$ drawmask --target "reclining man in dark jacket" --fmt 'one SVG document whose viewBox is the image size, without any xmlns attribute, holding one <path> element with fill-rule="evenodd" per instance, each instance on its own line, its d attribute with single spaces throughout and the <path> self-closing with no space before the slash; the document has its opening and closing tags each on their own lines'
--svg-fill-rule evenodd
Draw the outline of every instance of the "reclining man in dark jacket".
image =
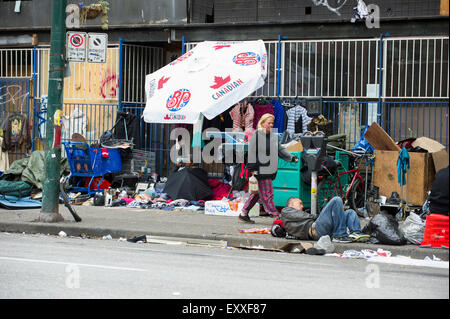
<svg viewBox="0 0 450 319">
<path fill-rule="evenodd" d="M 359 219 L 355 211 L 350 209 L 345 211 L 341 197 L 333 197 L 322 210 L 317 218 L 311 214 L 304 211 L 301 199 L 296 197 L 290 197 L 287 202 L 287 207 L 283 208 L 281 212 L 281 220 L 286 231 L 290 235 L 302 240 L 317 240 L 321 237 L 327 235 L 331 237 L 333 242 L 343 242 L 366 241 L 371 237 L 361 232 L 361 227 Z M 350 234 L 346 233 L 349 228 Z"/>
</svg>

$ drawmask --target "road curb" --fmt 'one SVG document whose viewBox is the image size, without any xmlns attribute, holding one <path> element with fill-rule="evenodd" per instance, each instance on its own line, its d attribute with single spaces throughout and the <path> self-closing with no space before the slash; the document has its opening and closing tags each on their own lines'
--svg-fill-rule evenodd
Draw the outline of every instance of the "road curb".
<svg viewBox="0 0 450 319">
<path fill-rule="evenodd" d="M 183 234 L 143 230 L 132 230 L 112 228 L 92 227 L 85 227 L 74 222 L 56 223 L 49 223 L 29 222 L 25 223 L 5 222 L 0 222 L 0 232 L 58 235 L 60 231 L 64 231 L 68 236 L 78 237 L 83 235 L 93 238 L 100 238 L 109 235 L 114 239 L 125 238 L 130 238 L 145 235 L 153 242 L 181 242 L 194 245 L 203 245 L 239 248 L 244 249 L 264 250 L 284 252 L 295 252 L 296 247 L 301 250 L 301 243 L 308 243 L 314 244 L 314 241 L 302 241 L 271 237 L 272 238 L 254 238 L 250 236 L 242 237 L 230 235 L 204 234 L 200 235 L 183 233 Z M 445 261 L 449 261 L 449 250 L 445 248 L 424 248 L 414 245 L 393 246 L 389 245 L 378 245 L 362 243 L 333 243 L 335 247 L 335 253 L 342 253 L 347 250 L 355 250 L 359 251 L 365 249 L 377 250 L 379 248 L 392 252 L 392 256 L 400 255 L 418 259 L 422 259 L 435 256 Z"/>
</svg>

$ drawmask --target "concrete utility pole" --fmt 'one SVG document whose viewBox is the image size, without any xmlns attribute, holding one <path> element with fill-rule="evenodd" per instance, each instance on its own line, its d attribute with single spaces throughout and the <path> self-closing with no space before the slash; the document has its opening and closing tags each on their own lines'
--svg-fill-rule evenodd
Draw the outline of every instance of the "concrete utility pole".
<svg viewBox="0 0 450 319">
<path fill-rule="evenodd" d="M 47 177 L 43 184 L 42 208 L 38 221 L 51 222 L 63 221 L 64 219 L 59 212 L 59 186 L 61 159 L 61 112 L 63 100 L 64 75 L 65 61 L 65 40 L 66 30 L 65 21 L 66 15 L 65 11 L 66 7 L 66 0 L 52 0 L 52 16 L 51 37 L 50 60 L 48 90 L 48 99 L 46 131 L 46 149 L 45 168 Z"/>
</svg>

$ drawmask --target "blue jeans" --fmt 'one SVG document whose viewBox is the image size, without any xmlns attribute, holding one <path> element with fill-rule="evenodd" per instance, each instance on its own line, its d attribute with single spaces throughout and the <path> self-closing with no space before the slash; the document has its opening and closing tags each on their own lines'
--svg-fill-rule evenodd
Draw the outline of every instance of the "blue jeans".
<svg viewBox="0 0 450 319">
<path fill-rule="evenodd" d="M 349 229 L 350 233 L 357 231 L 361 231 L 361 227 L 359 219 L 355 211 L 351 209 L 344 210 L 343 202 L 340 197 L 333 197 L 330 201 L 322 210 L 319 215 L 315 222 L 316 222 L 315 228 L 319 239 L 321 236 L 330 235 L 330 237 L 340 237 L 348 235 L 347 228 Z"/>
</svg>

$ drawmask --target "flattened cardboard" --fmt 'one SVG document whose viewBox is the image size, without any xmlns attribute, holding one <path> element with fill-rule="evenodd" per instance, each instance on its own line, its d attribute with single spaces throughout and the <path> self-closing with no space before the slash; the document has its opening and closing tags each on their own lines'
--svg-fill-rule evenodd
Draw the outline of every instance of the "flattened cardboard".
<svg viewBox="0 0 450 319">
<path fill-rule="evenodd" d="M 412 147 L 420 147 L 426 150 L 430 153 L 438 152 L 439 151 L 446 148 L 445 147 L 445 146 L 434 140 L 427 137 L 419 137 L 412 143 Z"/>
<path fill-rule="evenodd" d="M 364 137 L 370 144 L 372 146 L 377 150 L 396 151 L 400 151 L 400 148 L 395 142 L 384 130 L 384 129 L 375 122 L 374 121 L 364 135 Z"/>
</svg>

